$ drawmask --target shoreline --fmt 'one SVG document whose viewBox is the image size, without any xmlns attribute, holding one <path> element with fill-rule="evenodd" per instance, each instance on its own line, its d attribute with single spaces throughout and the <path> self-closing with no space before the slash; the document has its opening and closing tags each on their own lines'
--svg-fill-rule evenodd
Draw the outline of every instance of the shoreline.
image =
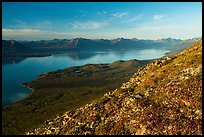
<svg viewBox="0 0 204 137">
<path fill-rule="evenodd" d="M 66 67 L 62 69 L 58 69 L 46 72 L 38 75 L 38 79 L 39 77 L 40 79 L 46 77 L 46 75 L 50 75 L 48 74 L 53 72 L 56 73 L 56 71 L 59 71 L 68 69 L 77 67 L 81 68 L 87 65 L 106 65 L 110 66 L 108 65 L 118 62 L 124 62 L 122 63 L 133 61 L 141 61 L 139 62 L 146 61 L 151 61 L 159 59 L 159 58 L 152 58 L 154 59 L 149 59 L 139 60 L 135 59 L 125 60 L 117 60 L 110 63 L 105 63 L 89 64 L 90 63 L 78 66 L 74 66 Z M 9 106 L 11 106 L 21 101 L 23 101 L 28 98 L 31 94 L 35 92 L 35 89 L 30 87 L 32 85 L 30 85 L 32 82 L 33 81 L 37 80 L 37 78 L 34 79 L 29 82 L 25 82 L 27 83 L 31 83 L 29 84 L 28 85 L 24 83 L 19 84 L 19 85 L 29 89 L 30 90 L 32 91 L 28 93 L 25 98 L 22 99 L 18 101 L 11 104 L 7 104 L 7 105 L 1 107 L 5 108 Z M 164 55 L 161 57 L 160 58 L 165 57 L 165 55 Z M 72 72 L 75 73 L 75 71 Z M 61 75 L 63 75 L 62 73 Z"/>
<path fill-rule="evenodd" d="M 100 64 L 91 64 L 79 66 L 75 66 L 57 70 L 49 72 L 53 73 L 45 72 L 48 74 L 44 77 L 40 78 L 27 83 L 23 83 L 19 84 L 31 90 L 26 97 L 19 101 L 4 108 L 2 112 L 2 123 L 3 127 L 2 132 L 5 134 L 23 134 L 35 126 L 39 125 L 43 123 L 48 119 L 56 118 L 56 115 L 61 114 L 68 110 L 75 110 L 81 106 L 88 104 L 88 103 L 101 97 L 106 93 L 120 87 L 122 83 L 126 82 L 137 70 L 150 62 L 150 60 L 143 60 L 143 61 L 132 59 L 133 60 L 121 61 L 116 61 L 112 63 Z M 76 68 L 82 70 L 80 73 L 75 72 Z M 58 74 L 61 73 L 63 72 L 63 74 Z"/>
<path fill-rule="evenodd" d="M 20 85 L 19 83 L 19 85 L 29 89 L 30 90 L 32 91 L 26 95 L 26 97 L 18 101 L 11 104 L 4 105 L 4 107 L 2 104 L 2 109 L 6 109 L 6 108 L 16 104 L 17 103 L 24 100 L 30 96 L 33 92 L 34 92 L 36 91 L 32 88 L 23 84 L 22 82 Z"/>
<path fill-rule="evenodd" d="M 32 92 L 36 91 L 32 88 L 30 87 L 29 86 L 30 85 L 26 86 L 28 85 L 24 85 L 22 82 L 20 85 L 29 89 L 33 91 Z"/>
</svg>

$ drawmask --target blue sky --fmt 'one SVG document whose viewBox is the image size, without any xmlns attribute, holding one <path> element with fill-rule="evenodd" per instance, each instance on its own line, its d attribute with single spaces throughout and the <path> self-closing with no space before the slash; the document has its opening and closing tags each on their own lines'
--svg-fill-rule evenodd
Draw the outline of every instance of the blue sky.
<svg viewBox="0 0 204 137">
<path fill-rule="evenodd" d="M 2 7 L 2 38 L 5 39 L 28 40 L 44 40 L 57 38 L 62 39 L 67 39 L 81 37 L 95 39 L 101 38 L 106 39 L 111 39 L 123 37 L 126 38 L 153 39 L 168 38 L 168 37 L 186 39 L 202 36 L 202 2 L 58 2 L 60 3 L 54 2 L 3 2 Z"/>
</svg>

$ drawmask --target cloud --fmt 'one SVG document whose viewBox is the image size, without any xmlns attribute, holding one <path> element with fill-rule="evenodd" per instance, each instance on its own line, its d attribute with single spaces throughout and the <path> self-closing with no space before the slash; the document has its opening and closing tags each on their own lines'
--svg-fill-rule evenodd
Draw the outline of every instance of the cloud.
<svg viewBox="0 0 204 137">
<path fill-rule="evenodd" d="M 113 16 L 119 18 L 121 18 L 128 15 L 130 13 L 126 12 L 116 12 L 118 13 L 114 13 Z"/>
<path fill-rule="evenodd" d="M 141 14 L 137 15 L 123 22 L 128 23 L 133 22 L 140 19 L 144 16 L 144 14 Z"/>
<path fill-rule="evenodd" d="M 48 20 L 44 20 L 31 23 L 28 23 L 22 20 L 18 19 L 14 19 L 12 20 L 13 22 L 12 28 L 20 29 L 25 28 L 30 28 L 45 29 L 49 29 L 53 27 L 52 25 L 54 24 L 52 22 Z"/>
<path fill-rule="evenodd" d="M 108 21 L 99 22 L 95 21 L 89 21 L 83 22 L 75 21 L 77 22 L 69 23 L 72 27 L 72 28 L 77 29 L 98 29 L 108 25 L 109 24 Z"/>
<path fill-rule="evenodd" d="M 164 14 L 159 14 L 161 15 L 153 15 L 153 19 L 156 20 L 160 20 L 168 16 Z"/>
<path fill-rule="evenodd" d="M 65 38 L 70 36 L 71 35 L 67 32 L 59 32 L 47 30 L 33 29 L 13 29 L 3 28 L 2 31 L 2 38 L 5 39 L 10 39 L 27 40 L 37 40 L 46 39 L 61 38 Z"/>
<path fill-rule="evenodd" d="M 23 25 L 27 23 L 19 19 L 13 19 L 13 22 L 17 24 L 23 24 Z"/>
<path fill-rule="evenodd" d="M 158 25 L 156 24 L 142 24 L 135 28 L 131 30 L 135 36 L 140 35 L 140 37 L 147 38 L 156 39 L 164 37 L 180 38 L 183 39 L 195 37 L 200 36 L 202 33 L 202 25 L 198 23 L 194 24 L 174 24 L 169 23 L 167 24 Z"/>
<path fill-rule="evenodd" d="M 24 35 L 31 33 L 31 34 L 34 33 L 38 33 L 43 31 L 36 29 L 2 29 L 2 34 L 5 35 L 22 35 L 26 34 Z"/>
<path fill-rule="evenodd" d="M 13 32 L 13 29 L 2 29 L 2 33 Z"/>
<path fill-rule="evenodd" d="M 118 29 L 118 28 L 113 29 L 109 29 L 107 30 L 94 35 L 95 37 L 112 39 L 121 37 L 125 38 L 129 38 L 148 39 L 156 39 L 172 37 L 172 38 L 189 39 L 194 37 L 198 37 L 202 36 L 202 24 L 203 23 L 197 22 L 193 24 L 179 24 L 173 23 L 175 24 L 170 23 L 160 24 L 152 22 L 149 22 L 149 23 L 137 25 L 137 27 L 133 28 L 122 28 Z"/>
<path fill-rule="evenodd" d="M 108 13 L 105 11 L 97 11 L 99 12 L 95 12 L 99 15 L 104 15 Z"/>
<path fill-rule="evenodd" d="M 86 10 L 80 9 L 79 11 L 83 13 L 88 11 Z"/>
<path fill-rule="evenodd" d="M 2 34 L 5 35 L 27 35 L 34 34 L 32 35 L 37 34 L 41 34 L 39 33 L 44 34 L 49 34 L 62 35 L 66 35 L 69 33 L 65 32 L 59 32 L 47 30 L 33 29 L 2 29 Z"/>
<path fill-rule="evenodd" d="M 28 27 L 28 25 L 25 21 L 18 19 L 13 19 L 13 27 L 19 28 L 23 28 Z"/>
<path fill-rule="evenodd" d="M 52 26 L 52 22 L 48 20 L 44 20 L 44 21 L 37 22 L 32 26 L 34 26 L 39 29 L 42 28 L 42 29 L 45 28 L 43 29 L 47 28 L 51 28 Z"/>
</svg>

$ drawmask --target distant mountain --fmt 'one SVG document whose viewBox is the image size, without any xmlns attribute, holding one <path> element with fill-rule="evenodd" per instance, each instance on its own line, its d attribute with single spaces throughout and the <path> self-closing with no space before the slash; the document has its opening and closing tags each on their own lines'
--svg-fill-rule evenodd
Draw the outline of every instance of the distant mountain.
<svg viewBox="0 0 204 137">
<path fill-rule="evenodd" d="M 168 49 L 168 48 L 177 44 L 183 41 L 179 39 L 170 38 L 166 38 L 166 39 L 163 38 L 161 39 L 154 41 L 160 45 L 162 45 L 164 49 Z"/>
<path fill-rule="evenodd" d="M 179 43 L 174 45 L 174 46 L 167 48 L 174 51 L 177 50 L 182 50 L 186 48 L 191 45 L 197 41 L 201 39 L 201 37 L 197 38 L 196 38 L 184 40 L 180 42 Z"/>
<path fill-rule="evenodd" d="M 13 40 L 5 41 L 7 40 L 2 40 L 2 54 L 3 56 L 15 54 L 13 53 L 20 53 L 18 54 L 22 53 L 31 52 L 34 51 L 29 47 L 25 45 L 23 44 L 25 43 L 16 42 L 18 41 Z"/>
<path fill-rule="evenodd" d="M 6 56 L 10 56 L 12 52 L 12 55 L 28 53 L 36 53 L 34 54 L 41 53 L 52 53 L 70 51 L 108 51 L 112 50 L 117 51 L 133 50 L 148 49 L 163 49 L 168 48 L 177 44 L 183 40 L 178 39 L 166 38 L 168 39 L 150 40 L 140 40 L 135 38 L 131 39 L 119 38 L 111 40 L 103 39 L 93 39 L 79 38 L 76 38 L 72 39 L 56 39 L 50 40 L 30 41 L 22 41 L 6 40 L 2 40 L 3 50 L 3 55 Z M 14 42 L 13 46 L 11 46 L 11 42 L 12 43 Z"/>
<path fill-rule="evenodd" d="M 170 56 L 176 54 L 180 52 L 194 43 L 199 40 L 203 38 L 199 37 L 198 38 L 194 38 L 185 40 L 182 41 L 177 44 L 176 44 L 173 46 L 171 46 L 167 48 L 166 49 L 170 51 L 170 52 L 166 54 L 166 55 Z"/>
</svg>

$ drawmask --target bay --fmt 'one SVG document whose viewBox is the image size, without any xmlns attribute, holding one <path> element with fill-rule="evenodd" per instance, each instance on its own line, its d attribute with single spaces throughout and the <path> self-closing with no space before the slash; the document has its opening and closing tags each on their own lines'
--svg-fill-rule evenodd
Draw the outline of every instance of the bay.
<svg viewBox="0 0 204 137">
<path fill-rule="evenodd" d="M 95 52 L 70 52 L 61 54 L 57 54 L 49 56 L 43 57 L 29 57 L 15 63 L 15 61 L 6 64 L 2 64 L 2 104 L 3 108 L 4 106 L 12 104 L 25 98 L 32 91 L 29 89 L 20 85 L 22 83 L 28 82 L 33 80 L 36 79 L 39 74 L 46 73 L 46 72 L 73 66 L 79 66 L 87 64 L 92 64 L 111 63 L 117 60 L 128 60 L 133 59 L 142 60 L 158 58 L 162 57 L 168 51 L 162 50 L 149 49 L 147 50 L 121 51 L 117 51 Z"/>
</svg>

